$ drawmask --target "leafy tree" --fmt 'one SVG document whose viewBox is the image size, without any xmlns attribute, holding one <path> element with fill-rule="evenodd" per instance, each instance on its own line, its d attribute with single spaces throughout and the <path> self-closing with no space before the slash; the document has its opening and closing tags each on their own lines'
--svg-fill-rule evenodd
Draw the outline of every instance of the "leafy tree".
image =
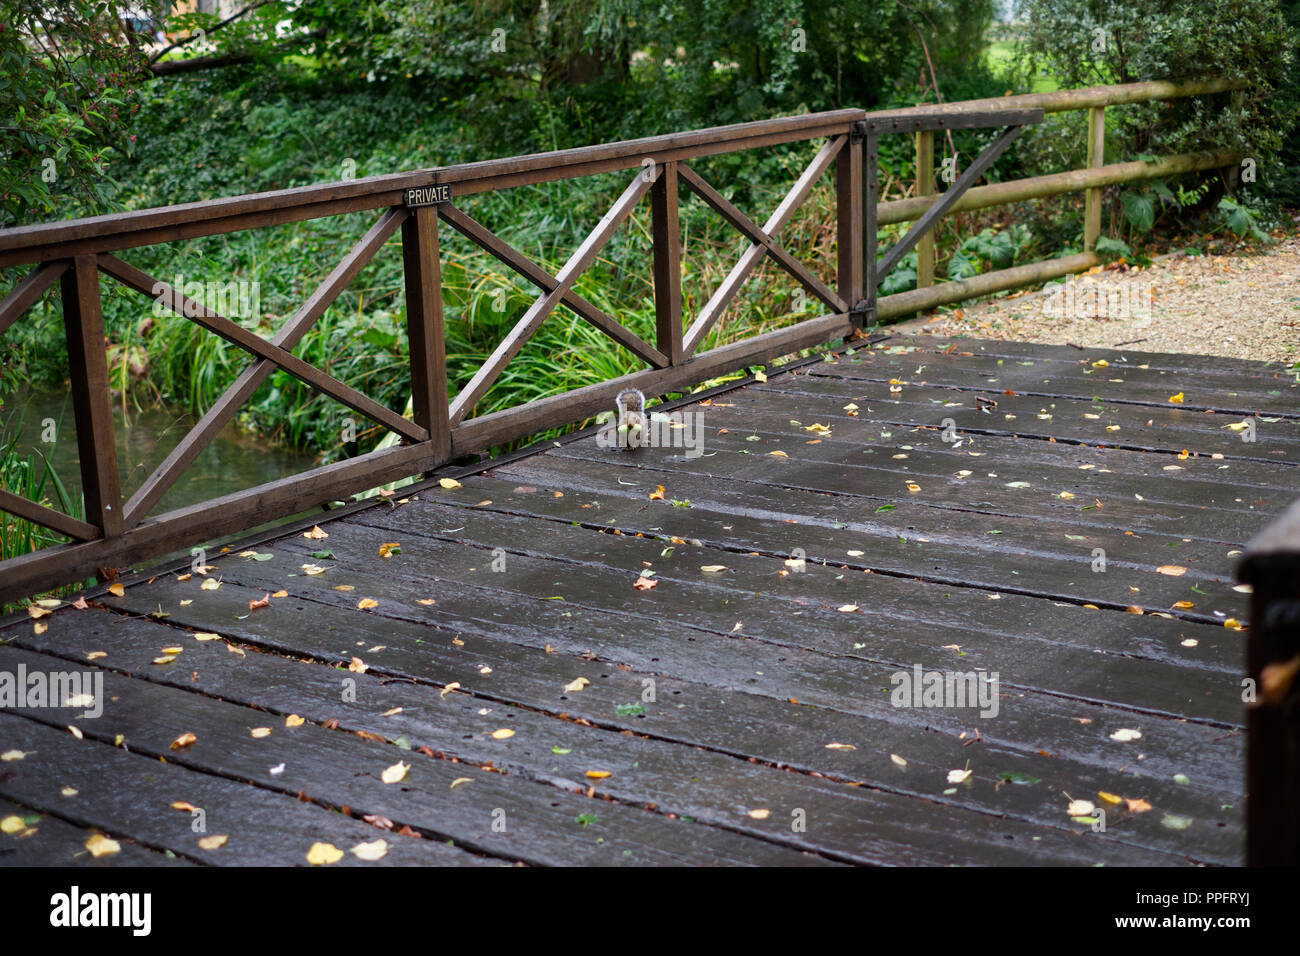
<svg viewBox="0 0 1300 956">
<path fill-rule="evenodd" d="M 1295 31 L 1288 27 L 1277 0 L 1152 0 L 1141 4 L 1107 0 L 1021 0 L 1022 31 L 1018 57 L 1027 77 L 1045 70 L 1064 87 L 1164 79 L 1181 80 L 1216 77 L 1244 80 L 1244 92 L 1128 106 L 1115 111 L 1107 133 L 1115 152 L 1130 158 L 1147 153 L 1177 153 L 1201 150 L 1237 150 L 1263 164 L 1277 155 L 1284 134 L 1297 120 L 1294 96 L 1278 94 L 1295 85 Z"/>
<path fill-rule="evenodd" d="M 63 0 L 35 3 L 25 0 L 0 0 L 0 115 L 7 118 L 0 130 L 0 226 L 8 226 L 55 213 L 64 218 L 81 211 L 97 211 L 110 203 L 116 186 L 107 169 L 115 158 L 130 152 L 132 137 L 128 130 L 137 107 L 136 88 L 146 63 L 138 35 L 128 28 L 125 18 L 128 4 L 112 0 Z"/>
</svg>

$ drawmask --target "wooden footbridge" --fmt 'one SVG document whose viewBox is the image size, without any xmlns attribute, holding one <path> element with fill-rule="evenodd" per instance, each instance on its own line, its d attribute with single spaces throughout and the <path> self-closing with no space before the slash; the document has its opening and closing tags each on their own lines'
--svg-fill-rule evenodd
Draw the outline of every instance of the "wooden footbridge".
<svg viewBox="0 0 1300 956">
<path fill-rule="evenodd" d="M 898 335 L 879 330 L 878 278 L 925 237 L 1044 103 L 1008 102 L 884 115 L 845 111 L 0 233 L 0 264 L 38 263 L 0 308 L 0 328 L 61 280 L 86 494 L 84 520 L 5 494 L 0 506 L 68 534 L 69 544 L 0 564 L 0 596 L 13 600 L 88 574 L 102 577 L 78 602 L 34 603 L 0 630 L 0 675 L 90 675 L 70 700 L 0 699 L 0 864 L 915 864 L 1228 865 L 1296 859 L 1296 688 L 1300 514 L 1277 520 L 1300 492 L 1300 383 L 1282 367 L 1214 358 Z M 271 341 L 199 306 L 182 313 L 252 353 L 251 366 L 148 481 L 128 497 L 118 486 L 98 309 L 99 273 L 147 292 L 155 283 L 115 254 L 132 246 L 371 208 L 383 209 L 373 229 Z M 176 513 L 151 514 L 164 491 L 275 368 L 283 369 L 402 436 L 403 444 Z M 402 231 L 415 414 L 410 421 L 294 357 L 292 347 L 376 250 Z M 538 299 L 482 370 L 449 400 L 439 290 L 438 222 L 465 234 L 539 287 Z M 635 171 L 626 191 L 562 270 L 551 276 L 456 205 L 474 192 L 620 168 Z M 562 304 L 645 359 L 648 369 L 600 386 L 476 418 L 473 408 L 531 333 Z M 960 126 L 1003 130 L 892 251 L 875 253 L 877 137 Z M 653 346 L 574 292 L 574 280 L 645 195 L 653 208 L 658 335 Z M 654 408 L 664 432 L 700 438 L 622 452 L 595 428 L 489 460 L 465 455 L 607 410 L 623 387 L 665 396 L 716 375 L 808 349 L 816 352 Z M 759 226 L 686 164 L 694 156 L 806 139 L 825 142 L 778 211 Z M 698 349 L 750 272 L 769 256 L 827 306 L 827 315 L 705 352 Z M 751 240 L 735 269 L 697 316 L 682 316 L 678 186 L 697 194 Z M 815 182 L 835 167 L 841 240 L 833 285 L 780 247 L 779 232 Z M 422 482 L 237 540 L 231 533 L 415 473 Z M 1071 109 L 1131 101 L 1123 87 L 1069 92 Z M 194 545 L 205 554 L 131 573 L 146 557 Z M 1215 95 L 1226 85 L 1152 95 Z M 942 284 L 906 296 L 955 295 Z"/>
</svg>

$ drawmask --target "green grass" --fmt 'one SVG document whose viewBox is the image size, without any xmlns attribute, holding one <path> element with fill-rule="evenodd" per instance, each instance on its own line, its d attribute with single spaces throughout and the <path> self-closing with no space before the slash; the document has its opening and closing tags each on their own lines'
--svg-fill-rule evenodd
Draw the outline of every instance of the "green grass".
<svg viewBox="0 0 1300 956">
<path fill-rule="evenodd" d="M 18 437 L 14 436 L 0 447 L 0 483 L 7 490 L 22 497 L 80 519 L 84 518 L 84 507 L 79 496 L 74 501 L 48 460 L 38 451 L 33 454 L 22 455 L 17 448 Z M 68 541 L 67 537 L 30 521 L 0 510 L 0 560 L 5 560 Z M 73 584 L 50 593 L 57 595 L 67 595 L 80 589 L 81 584 Z M 6 613 L 23 606 L 25 603 L 0 606 L 0 613 Z"/>
</svg>

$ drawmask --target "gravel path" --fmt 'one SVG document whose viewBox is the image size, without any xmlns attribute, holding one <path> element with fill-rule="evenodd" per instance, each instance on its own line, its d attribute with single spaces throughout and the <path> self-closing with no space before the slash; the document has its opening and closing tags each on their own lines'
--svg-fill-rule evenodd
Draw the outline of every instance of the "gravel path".
<svg viewBox="0 0 1300 956">
<path fill-rule="evenodd" d="M 1058 283 L 1019 292 L 936 316 L 925 316 L 903 325 L 910 331 L 1056 344 L 1072 343 L 1086 347 L 1140 345 L 1142 350 L 1205 354 L 1266 361 L 1300 362 L 1300 239 L 1292 235 L 1267 249 L 1191 257 L 1178 252 L 1156 260 L 1147 268 L 1113 265 Z"/>
</svg>

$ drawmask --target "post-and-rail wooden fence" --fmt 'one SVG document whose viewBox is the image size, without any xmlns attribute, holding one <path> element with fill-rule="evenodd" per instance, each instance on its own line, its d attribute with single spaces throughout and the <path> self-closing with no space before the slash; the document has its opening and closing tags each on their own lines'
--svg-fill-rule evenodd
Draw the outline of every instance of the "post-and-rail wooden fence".
<svg viewBox="0 0 1300 956">
<path fill-rule="evenodd" d="M 1103 111 L 1107 105 L 1218 93 L 1239 87 L 1224 80 L 1186 83 L 1152 82 L 868 113 L 853 109 L 782 118 L 587 147 L 0 231 L 0 267 L 35 266 L 0 303 L 0 335 L 58 281 L 62 299 L 85 510 L 84 521 L 0 489 L 0 508 L 69 537 L 69 542 L 0 562 L 0 600 L 9 600 L 266 523 L 394 480 L 429 471 L 456 457 L 586 418 L 608 407 L 619 390 L 633 386 L 653 396 L 680 390 L 720 374 L 850 335 L 872 323 L 957 300 L 1089 268 L 1100 221 L 1099 192 L 1104 185 L 1235 164 L 1232 154 L 1175 156 L 1153 163 L 1102 164 Z M 101 275 L 151 297 L 159 290 L 175 311 L 250 353 L 252 361 L 151 475 L 128 496 L 120 488 L 100 298 Z M 373 225 L 272 338 L 264 338 L 180 294 L 117 255 L 130 248 L 369 210 L 381 210 Z M 397 434 L 402 443 L 189 507 L 153 514 L 161 498 L 277 368 Z M 371 258 L 401 230 L 414 416 L 405 418 L 294 355 L 294 347 Z M 1088 252 L 933 286 L 933 228 L 949 212 L 1085 190 Z M 444 225 L 462 234 L 541 290 L 533 304 L 454 399 L 447 398 L 438 232 Z M 627 188 L 554 276 L 465 213 L 456 200 L 488 191 L 621 170 L 635 170 Z M 614 380 L 474 418 L 471 411 L 546 318 L 562 304 L 643 360 L 648 368 Z M 656 338 L 649 343 L 575 291 L 575 282 L 647 193 L 651 205 Z M 801 141 L 824 142 L 783 200 L 762 225 L 749 218 L 687 163 L 696 158 Z M 699 348 L 754 269 L 769 257 L 823 304 L 826 314 L 705 352 Z M 682 315 L 678 188 L 692 191 L 747 238 L 750 245 L 696 316 Z M 1089 109 L 1089 164 L 1084 170 L 971 188 L 1026 125 L 1041 122 L 1046 111 Z M 835 167 L 838 251 L 833 285 L 782 247 L 778 236 L 820 178 Z M 924 163 L 915 198 L 878 203 L 878 141 L 883 134 L 914 134 Z M 931 174 L 935 131 L 1001 127 L 1001 132 L 946 191 L 934 196 Z M 914 247 L 919 250 L 921 281 L 917 290 L 878 298 L 879 281 Z M 898 245 L 878 257 L 877 227 L 913 221 Z"/>
</svg>

